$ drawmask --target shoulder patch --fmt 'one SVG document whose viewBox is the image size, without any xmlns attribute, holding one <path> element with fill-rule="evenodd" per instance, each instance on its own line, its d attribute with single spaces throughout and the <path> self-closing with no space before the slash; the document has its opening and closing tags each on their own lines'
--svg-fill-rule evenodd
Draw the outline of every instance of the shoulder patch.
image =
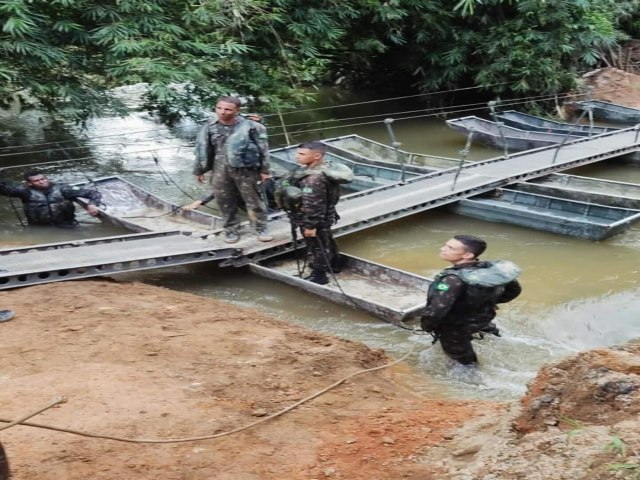
<svg viewBox="0 0 640 480">
<path fill-rule="evenodd" d="M 436 290 L 445 291 L 445 292 L 449 290 L 450 289 L 449 285 L 445 283 L 440 282 L 436 284 L 435 287 Z"/>
<path fill-rule="evenodd" d="M 302 193 L 312 193 L 314 192 L 312 188 L 310 187 L 305 187 L 303 188 L 302 189 Z"/>
</svg>

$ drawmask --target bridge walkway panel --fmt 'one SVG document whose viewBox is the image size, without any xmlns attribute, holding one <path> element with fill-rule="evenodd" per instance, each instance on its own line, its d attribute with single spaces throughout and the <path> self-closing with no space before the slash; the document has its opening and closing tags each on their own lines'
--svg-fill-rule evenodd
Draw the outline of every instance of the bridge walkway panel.
<svg viewBox="0 0 640 480">
<path fill-rule="evenodd" d="M 226 247 L 213 247 L 210 243 L 198 238 L 192 238 L 179 232 L 154 232 L 148 233 L 50 244 L 27 247 L 11 248 L 0 251 L 0 289 L 12 288 L 34 284 L 131 271 L 165 267 L 182 264 L 224 259 L 239 253 L 238 249 Z"/>
</svg>

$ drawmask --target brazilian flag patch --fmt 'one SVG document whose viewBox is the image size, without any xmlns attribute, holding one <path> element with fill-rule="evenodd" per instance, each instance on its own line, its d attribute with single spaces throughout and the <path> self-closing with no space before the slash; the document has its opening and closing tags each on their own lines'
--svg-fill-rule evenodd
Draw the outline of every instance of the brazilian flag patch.
<svg viewBox="0 0 640 480">
<path fill-rule="evenodd" d="M 304 187 L 302 190 L 302 192 L 307 194 L 309 193 L 313 193 L 313 189 L 310 187 Z"/>
<path fill-rule="evenodd" d="M 445 283 L 437 283 L 435 287 L 436 290 L 445 291 L 445 292 L 449 290 L 449 285 Z"/>
</svg>

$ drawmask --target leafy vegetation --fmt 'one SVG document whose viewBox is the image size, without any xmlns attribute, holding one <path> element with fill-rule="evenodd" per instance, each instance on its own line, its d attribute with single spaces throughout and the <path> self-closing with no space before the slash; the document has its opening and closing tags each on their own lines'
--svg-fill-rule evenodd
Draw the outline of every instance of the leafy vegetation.
<svg viewBox="0 0 640 480">
<path fill-rule="evenodd" d="M 493 94 L 523 95 L 557 93 L 575 87 L 578 73 L 599 65 L 603 56 L 638 31 L 639 0 L 459 0 L 455 7 L 443 0 L 1 0 L 0 5 L 0 102 L 4 105 L 34 106 L 81 121 L 93 115 L 124 112 L 124 107 L 108 92 L 115 86 L 143 82 L 149 85 L 144 105 L 170 121 L 186 115 L 193 116 L 220 94 L 237 93 L 262 104 L 264 109 L 287 108 L 309 99 L 309 87 L 325 81 L 341 81 L 356 87 L 436 89 L 481 85 Z"/>
</svg>

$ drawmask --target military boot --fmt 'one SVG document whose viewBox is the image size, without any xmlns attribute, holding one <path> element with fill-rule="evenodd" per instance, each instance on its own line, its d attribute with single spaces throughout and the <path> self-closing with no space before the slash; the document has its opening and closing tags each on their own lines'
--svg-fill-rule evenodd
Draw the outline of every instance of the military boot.
<svg viewBox="0 0 640 480">
<path fill-rule="evenodd" d="M 329 283 L 329 280 L 326 273 L 327 272 L 315 270 L 309 275 L 303 279 L 320 285 L 325 285 Z"/>
<path fill-rule="evenodd" d="M 224 237 L 223 239 L 225 243 L 231 244 L 236 243 L 238 242 L 240 238 L 238 233 L 234 231 L 228 230 L 227 229 L 224 233 Z"/>
</svg>

